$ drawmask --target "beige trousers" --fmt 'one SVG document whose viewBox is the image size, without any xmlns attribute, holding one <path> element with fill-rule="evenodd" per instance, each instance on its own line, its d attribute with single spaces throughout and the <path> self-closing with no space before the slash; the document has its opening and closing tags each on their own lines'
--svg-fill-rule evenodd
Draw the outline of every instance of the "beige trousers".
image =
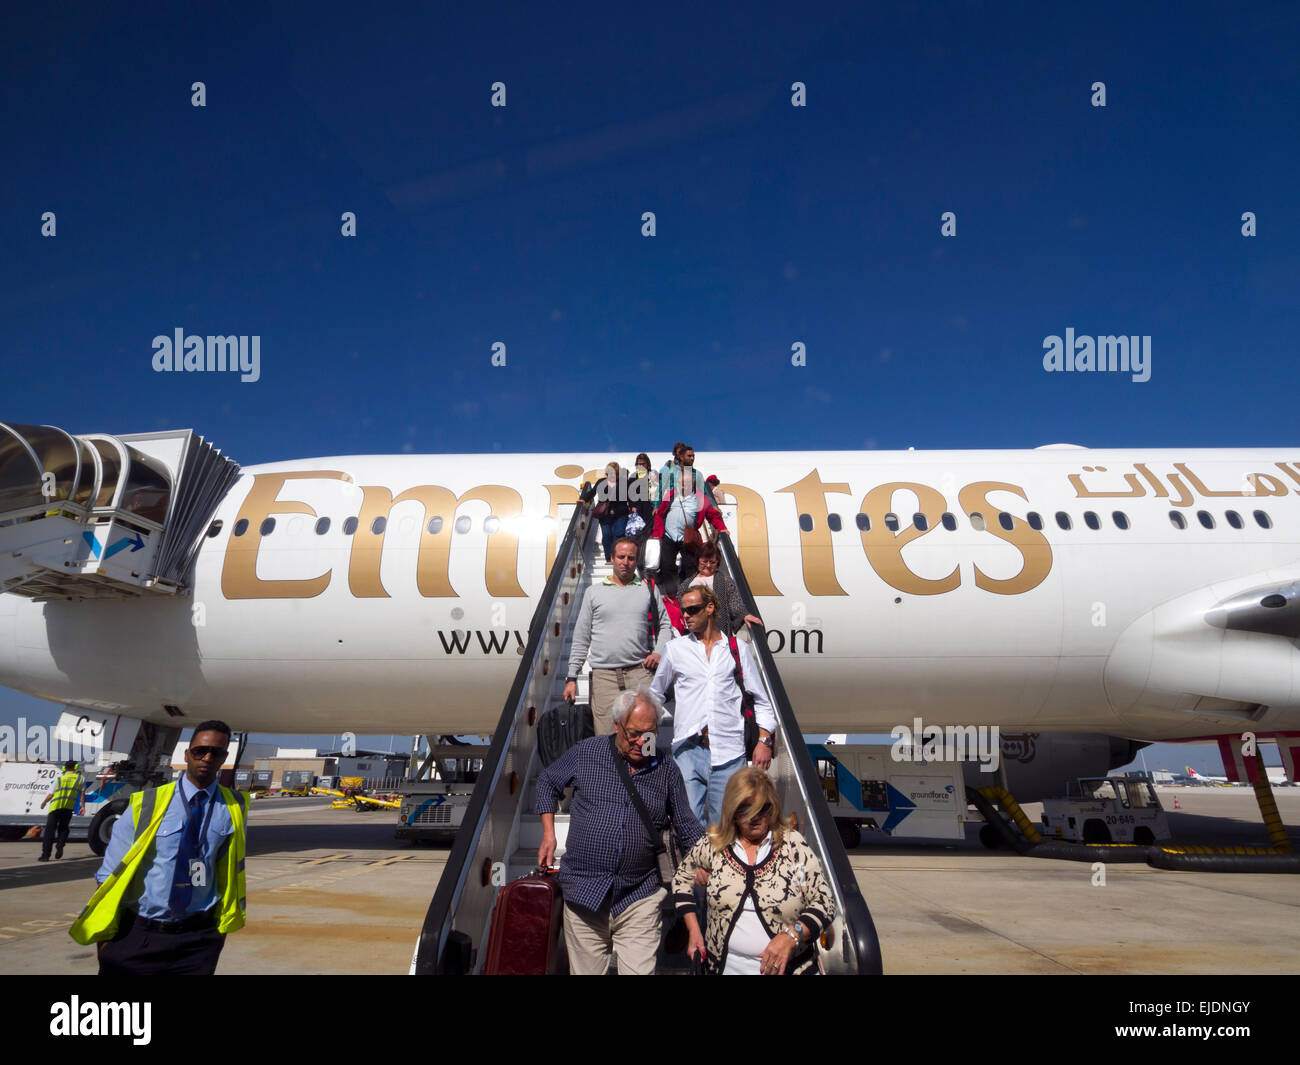
<svg viewBox="0 0 1300 1065">
<path fill-rule="evenodd" d="M 564 907 L 564 932 L 570 970 L 573 975 L 603 975 L 607 972 L 611 949 L 616 957 L 619 975 L 653 975 L 662 933 L 661 905 L 667 892 L 661 888 L 652 895 L 633 904 L 616 917 L 608 910 L 594 911 L 568 903 Z"/>
<path fill-rule="evenodd" d="M 648 685 L 652 679 L 652 673 L 641 665 L 617 669 L 591 669 L 590 697 L 596 735 L 608 735 L 614 731 L 612 713 L 615 700 L 621 690 L 635 690 L 643 683 Z"/>
</svg>

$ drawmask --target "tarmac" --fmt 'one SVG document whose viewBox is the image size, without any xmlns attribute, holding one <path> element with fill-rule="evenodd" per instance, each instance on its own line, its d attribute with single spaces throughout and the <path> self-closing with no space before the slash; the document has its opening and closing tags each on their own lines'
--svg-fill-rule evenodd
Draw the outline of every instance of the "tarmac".
<svg viewBox="0 0 1300 1065">
<path fill-rule="evenodd" d="M 1037 859 L 983 848 L 970 825 L 965 842 L 923 843 L 867 834 L 849 858 L 878 930 L 886 974 L 1271 973 L 1300 971 L 1300 875 L 1168 872 L 1140 864 L 1106 864 L 1103 884 L 1090 863 Z M 394 839 L 392 811 L 364 813 L 332 808 L 326 799 L 269 798 L 253 803 L 249 834 L 247 927 L 227 939 L 218 974 L 405 974 L 450 845 L 419 846 Z M 66 930 L 91 893 L 98 862 L 85 842 L 70 842 L 62 860 L 38 864 L 38 841 L 0 842 L 0 974 L 93 975 L 95 949 L 74 944 Z M 1265 844 L 1266 838 L 1250 788 L 1161 788 L 1173 835 L 1181 842 Z M 1285 824 L 1300 825 L 1300 787 L 1274 791 Z M 1300 826 L 1289 828 L 1300 853 Z M 1026 812 L 1036 820 L 1041 808 L 1027 803 Z"/>
</svg>

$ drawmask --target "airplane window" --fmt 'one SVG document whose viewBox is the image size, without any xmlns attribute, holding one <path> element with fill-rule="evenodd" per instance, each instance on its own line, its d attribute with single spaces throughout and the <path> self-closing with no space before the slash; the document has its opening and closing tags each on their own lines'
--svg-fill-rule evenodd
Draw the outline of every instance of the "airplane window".
<svg viewBox="0 0 1300 1065">
<path fill-rule="evenodd" d="M 957 524 L 955 516 L 950 513 L 945 512 L 941 518 L 941 522 L 944 528 L 950 531 L 955 531 Z"/>
<path fill-rule="evenodd" d="M 471 519 L 467 516 L 462 516 L 456 519 L 455 528 L 456 532 L 463 534 L 469 532 L 471 525 Z"/>
<path fill-rule="evenodd" d="M 978 531 L 984 531 L 986 528 L 986 523 L 983 515 L 977 511 L 970 514 L 970 519 L 972 527 Z"/>
<path fill-rule="evenodd" d="M 276 520 L 269 516 L 260 523 L 259 531 L 262 536 L 268 536 L 274 531 L 276 524 Z"/>
<path fill-rule="evenodd" d="M 1235 529 L 1242 529 L 1244 524 L 1239 514 L 1234 511 L 1230 510 L 1225 513 L 1225 517 L 1231 527 Z"/>
<path fill-rule="evenodd" d="M 813 520 L 810 514 L 800 514 L 798 520 L 800 529 L 805 532 L 810 532 L 813 528 Z"/>
<path fill-rule="evenodd" d="M 443 525 L 443 519 L 439 516 L 435 516 L 429 519 L 427 526 L 427 530 L 430 535 L 436 535 L 440 533 Z"/>
<path fill-rule="evenodd" d="M 1036 512 L 1031 511 L 1027 515 L 1027 521 L 1030 527 L 1035 530 L 1041 530 L 1043 527 L 1043 522 L 1041 516 Z"/>
<path fill-rule="evenodd" d="M 1130 524 L 1126 514 L 1120 511 L 1116 511 L 1112 513 L 1112 518 L 1116 527 L 1122 530 L 1127 530 Z"/>
<path fill-rule="evenodd" d="M 892 512 L 885 514 L 884 521 L 885 526 L 891 531 L 897 532 L 900 526 L 898 517 L 895 513 Z"/>
<path fill-rule="evenodd" d="M 331 524 L 331 519 L 327 517 L 322 517 L 315 523 L 315 531 L 317 535 L 323 535 L 327 533 Z"/>
<path fill-rule="evenodd" d="M 220 532 L 223 525 L 222 521 L 219 519 L 212 522 L 207 532 L 207 536 L 211 538 L 217 536 Z"/>
<path fill-rule="evenodd" d="M 870 530 L 870 521 L 869 516 L 863 513 L 858 513 L 855 518 L 856 524 L 859 530 L 864 532 Z"/>
<path fill-rule="evenodd" d="M 1213 517 L 1206 511 L 1202 510 L 1197 512 L 1198 519 L 1204 528 L 1209 529 L 1213 529 L 1215 525 Z"/>
<path fill-rule="evenodd" d="M 1272 528 L 1272 523 L 1267 513 L 1261 510 L 1255 510 L 1253 515 L 1257 523 L 1261 528 L 1268 529 Z"/>
<path fill-rule="evenodd" d="M 1004 512 L 1000 512 L 998 518 L 1000 526 L 1005 530 L 1011 531 L 1014 527 L 1014 522 L 1012 516 L 1008 513 Z"/>
<path fill-rule="evenodd" d="M 925 531 L 928 527 L 928 520 L 923 513 L 915 513 L 913 517 L 913 523 L 918 530 Z"/>
<path fill-rule="evenodd" d="M 233 535 L 236 537 L 241 537 L 246 533 L 249 523 L 247 519 L 241 518 L 236 523 L 233 529 Z"/>
<path fill-rule="evenodd" d="M 375 535 L 381 535 L 385 532 L 387 523 L 387 518 L 383 516 L 378 516 L 372 522 L 370 529 L 371 533 Z"/>
<path fill-rule="evenodd" d="M 836 514 L 830 514 L 828 517 L 828 523 L 830 530 L 836 532 L 841 531 L 842 525 L 840 515 Z"/>
<path fill-rule="evenodd" d="M 1063 530 L 1070 530 L 1072 526 L 1071 520 L 1068 514 L 1062 511 L 1056 513 L 1055 518 L 1059 528 Z"/>
<path fill-rule="evenodd" d="M 496 533 L 500 527 L 500 520 L 496 515 L 491 515 L 484 521 L 484 531 L 488 534 Z"/>
<path fill-rule="evenodd" d="M 1095 512 L 1087 511 L 1084 514 L 1084 519 L 1086 524 L 1090 529 L 1097 530 L 1100 528 L 1100 520 Z"/>
<path fill-rule="evenodd" d="M 1179 529 L 1186 529 L 1186 521 L 1182 513 L 1178 511 L 1170 511 L 1169 516 L 1172 524 Z"/>
<path fill-rule="evenodd" d="M 349 517 L 344 521 L 343 528 L 344 534 L 350 536 L 355 534 L 358 526 L 358 519 L 355 517 Z"/>
</svg>

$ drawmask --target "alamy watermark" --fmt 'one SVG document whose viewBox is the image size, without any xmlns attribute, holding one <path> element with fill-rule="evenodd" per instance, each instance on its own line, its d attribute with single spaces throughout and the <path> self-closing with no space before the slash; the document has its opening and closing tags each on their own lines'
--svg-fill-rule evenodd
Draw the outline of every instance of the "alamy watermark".
<svg viewBox="0 0 1300 1065">
<path fill-rule="evenodd" d="M 978 762 L 983 771 L 997 770 L 1000 761 L 1001 747 L 999 726 L 951 725 L 943 726 L 925 725 L 919 717 L 913 720 L 912 727 L 900 724 L 891 729 L 891 758 L 897 762 L 937 762 L 966 761 Z"/>
<path fill-rule="evenodd" d="M 1145 382 L 1150 379 L 1152 366 L 1151 336 L 1076 336 L 1073 327 L 1065 329 L 1065 336 L 1049 335 L 1043 339 L 1044 356 L 1042 362 L 1044 370 L 1051 372 L 1084 372 L 1097 371 L 1131 373 L 1133 382 Z"/>
<path fill-rule="evenodd" d="M 41 761 L 64 762 L 69 761 L 95 763 L 102 751 L 102 728 L 98 731 L 88 729 L 77 733 L 85 739 L 71 740 L 66 738 L 55 725 L 28 725 L 26 717 L 19 717 L 16 725 L 0 725 L 0 756 L 7 760 L 37 762 Z"/>
<path fill-rule="evenodd" d="M 152 339 L 153 352 L 152 365 L 155 372 L 239 372 L 241 382 L 252 383 L 260 380 L 260 335 L 247 336 L 221 335 L 186 335 L 182 327 L 176 327 L 172 336 L 159 335 Z"/>
</svg>

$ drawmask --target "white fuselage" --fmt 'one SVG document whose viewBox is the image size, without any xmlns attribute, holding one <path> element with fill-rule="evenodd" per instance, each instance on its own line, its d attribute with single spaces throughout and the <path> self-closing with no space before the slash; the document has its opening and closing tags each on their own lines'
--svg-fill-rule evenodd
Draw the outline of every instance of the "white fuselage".
<svg viewBox="0 0 1300 1065">
<path fill-rule="evenodd" d="M 1289 639 L 1213 628 L 1200 615 L 1228 595 L 1300 577 L 1300 471 L 1288 450 L 1038 450 L 1031 451 L 702 454 L 698 467 L 720 478 L 724 508 L 799 722 L 807 732 L 879 732 L 912 720 L 1164 739 L 1300 729 L 1300 657 Z M 181 725 L 212 715 L 254 732 L 488 732 L 498 719 L 554 551 L 582 482 L 602 475 L 608 455 L 340 456 L 247 468 L 218 509 L 219 531 L 202 543 L 190 597 L 38 602 L 0 595 L 0 683 L 53 701 Z"/>
</svg>

